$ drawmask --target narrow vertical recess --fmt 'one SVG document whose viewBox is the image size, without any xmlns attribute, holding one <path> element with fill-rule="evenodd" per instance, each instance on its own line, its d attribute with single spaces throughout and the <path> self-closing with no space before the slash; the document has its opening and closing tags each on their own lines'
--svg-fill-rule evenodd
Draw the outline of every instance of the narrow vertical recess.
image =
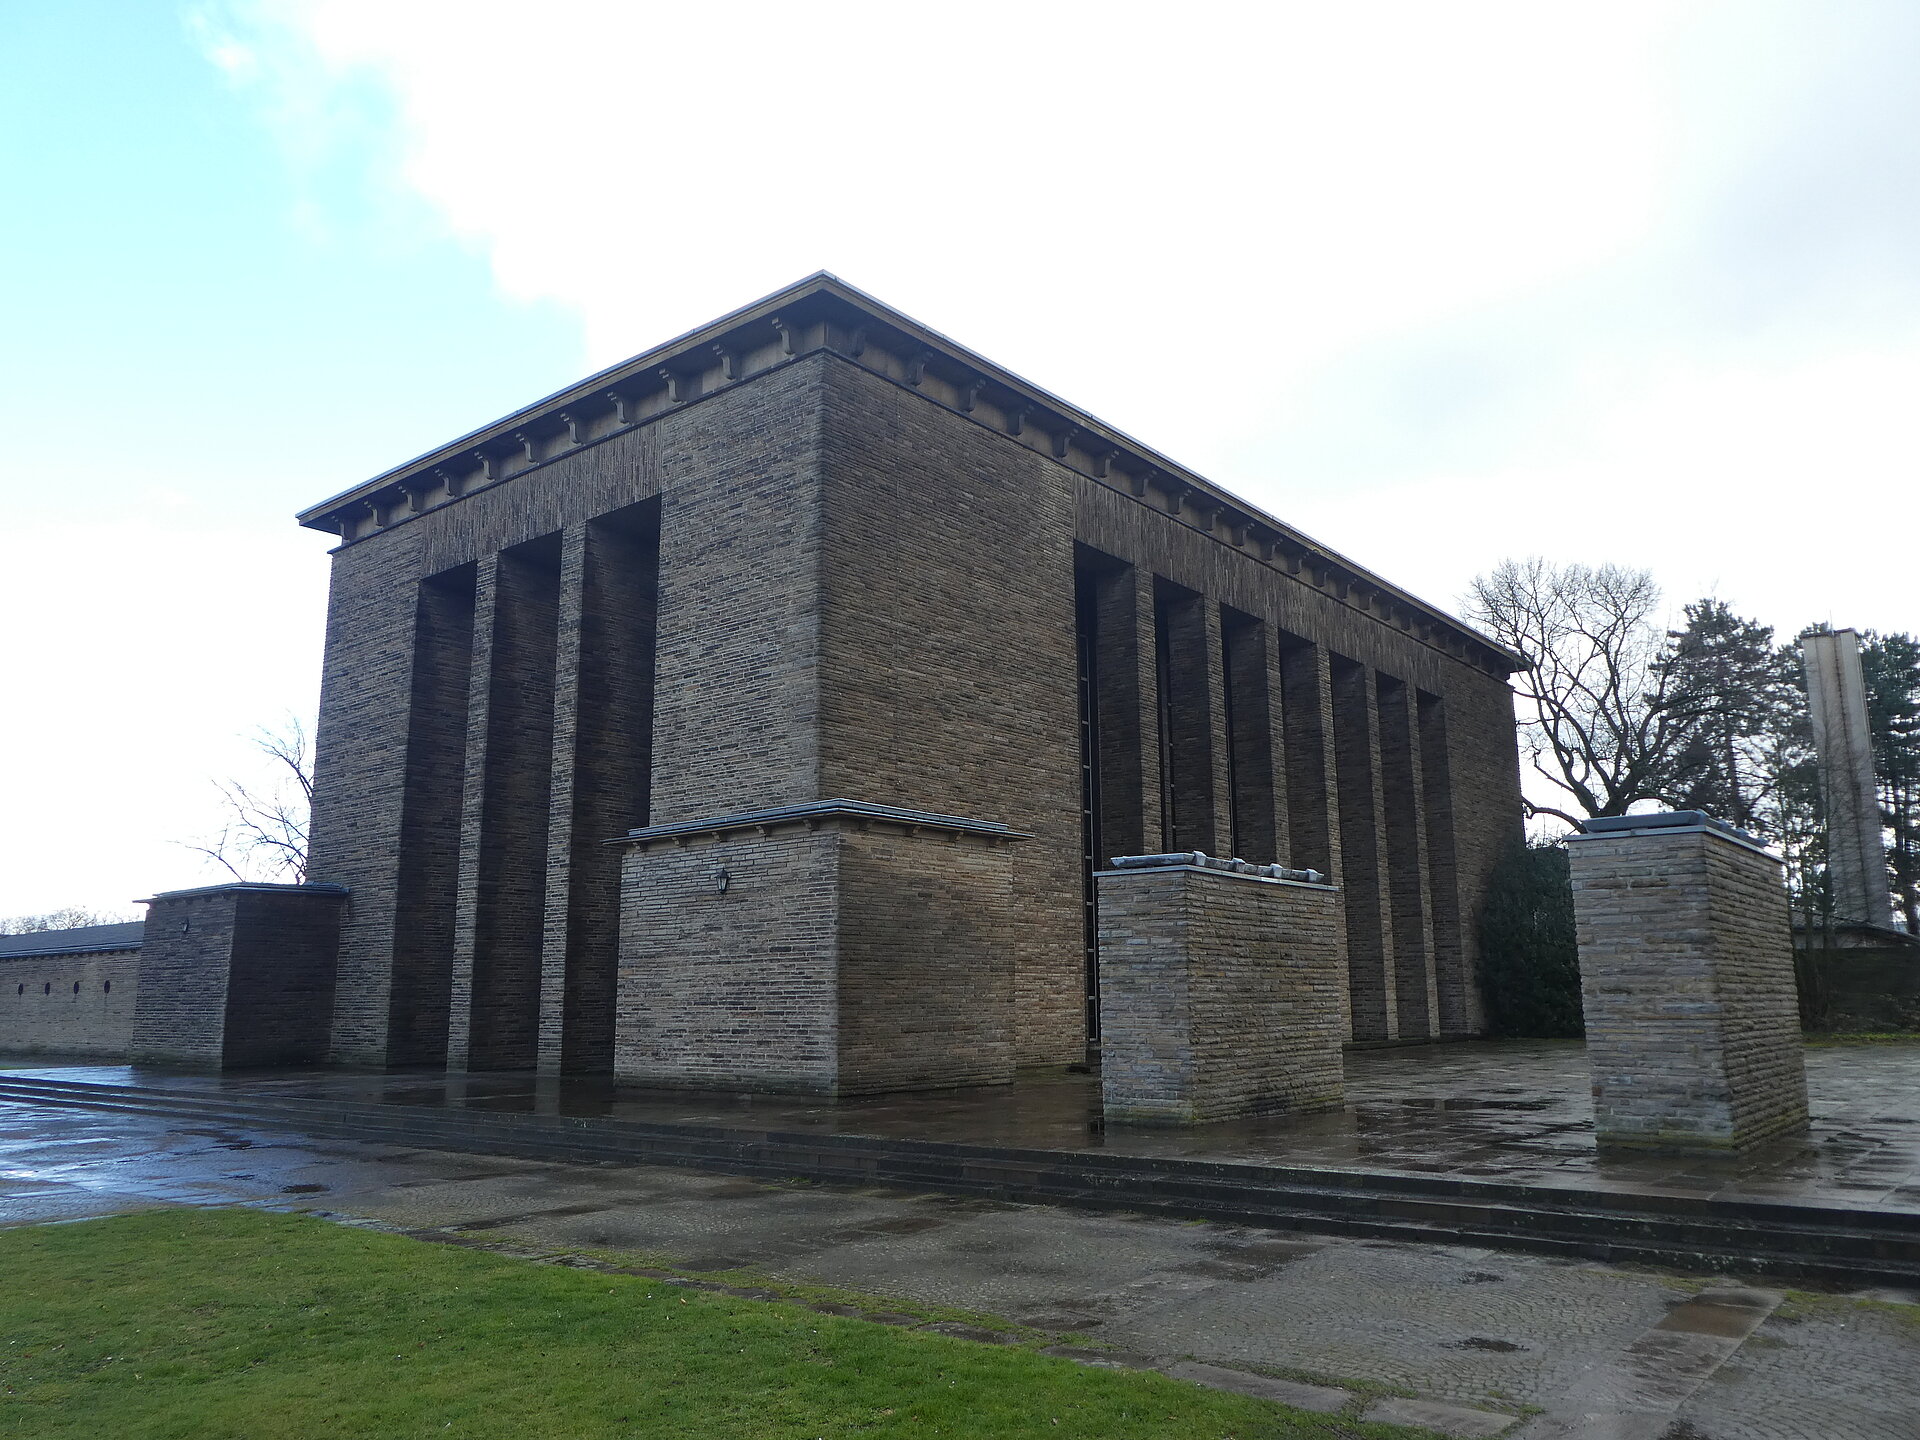
<svg viewBox="0 0 1920 1440">
<path fill-rule="evenodd" d="M 570 1073 L 610 1072 L 613 1064 L 615 991 L 617 986 L 620 852 L 603 842 L 649 821 L 660 523 L 658 498 L 592 521 L 586 528 L 572 803 L 571 848 L 565 951 L 561 1070 Z"/>
<path fill-rule="evenodd" d="M 1322 671 L 1324 656 L 1317 647 L 1302 638 L 1283 632 L 1280 637 L 1279 664 L 1282 692 L 1281 710 L 1287 775 L 1290 864 L 1332 876 L 1336 874 L 1328 749 L 1330 741 L 1326 719 L 1329 699 Z"/>
<path fill-rule="evenodd" d="M 473 962 L 466 1067 L 472 1070 L 532 1068 L 536 1064 L 552 754 L 560 544 L 556 534 L 501 552 L 498 562 L 490 651 Z"/>
<path fill-rule="evenodd" d="M 1163 803 L 1170 849 L 1219 852 L 1231 844 L 1220 828 L 1227 817 L 1216 800 L 1215 694 L 1220 658 L 1204 597 L 1162 580 L 1156 580 L 1156 638 L 1159 660 Z"/>
<path fill-rule="evenodd" d="M 1259 863 L 1272 863 L 1281 856 L 1280 838 L 1276 833 L 1276 813 L 1272 708 L 1267 661 L 1266 626 L 1254 617 L 1223 607 L 1221 621 L 1225 707 L 1232 825 L 1232 854 Z"/>
<path fill-rule="evenodd" d="M 418 589 L 407 735 L 405 782 L 397 873 L 392 981 L 388 999 L 387 1064 L 397 1066 L 445 1066 L 458 880 L 460 823 L 475 609 L 475 565 L 467 564 L 422 581 Z"/>
<path fill-rule="evenodd" d="M 1404 1039 L 1431 1036 L 1435 1031 L 1435 992 L 1426 888 L 1425 843 L 1420 758 L 1417 750 L 1410 687 L 1394 677 L 1378 673 L 1376 681 L 1381 779 L 1391 909 L 1398 1035 Z"/>
<path fill-rule="evenodd" d="M 1153 623 L 1155 724 L 1160 822 L 1159 851 L 1172 852 L 1180 842 L 1181 820 L 1176 790 L 1176 719 L 1173 709 L 1175 683 L 1173 671 L 1173 636 L 1169 605 L 1162 593 L 1162 584 L 1156 576 L 1153 586 Z"/>
<path fill-rule="evenodd" d="M 1143 683 L 1143 663 L 1150 661 L 1151 639 L 1143 646 L 1138 571 L 1114 558 L 1080 547 L 1075 580 L 1091 613 L 1083 612 L 1083 625 L 1090 625 L 1093 643 L 1094 729 L 1097 739 L 1098 830 L 1094 856 L 1102 867 L 1115 855 L 1144 853 L 1161 845 L 1155 806 L 1149 805 L 1149 750 L 1152 739 L 1149 686 Z"/>
<path fill-rule="evenodd" d="M 1346 912 L 1353 1038 L 1358 1041 L 1392 1039 L 1396 1033 L 1390 918 L 1382 901 L 1386 875 L 1382 857 L 1377 722 L 1373 693 L 1365 666 L 1339 656 L 1330 656 L 1343 886 Z"/>
<path fill-rule="evenodd" d="M 1470 984 L 1463 941 L 1453 795 L 1445 710 L 1441 696 L 1417 691 L 1417 717 L 1426 828 L 1426 854 L 1431 904 L 1439 1031 L 1446 1036 L 1471 1033 Z"/>
<path fill-rule="evenodd" d="M 1097 888 L 1094 873 L 1104 865 L 1098 853 L 1102 836 L 1099 651 L 1098 627 L 1100 603 L 1098 577 L 1084 565 L 1076 565 L 1075 579 L 1077 690 L 1079 749 L 1081 769 L 1082 905 L 1085 1027 L 1089 1053 L 1097 1053 L 1099 1034 L 1099 974 Z"/>
</svg>

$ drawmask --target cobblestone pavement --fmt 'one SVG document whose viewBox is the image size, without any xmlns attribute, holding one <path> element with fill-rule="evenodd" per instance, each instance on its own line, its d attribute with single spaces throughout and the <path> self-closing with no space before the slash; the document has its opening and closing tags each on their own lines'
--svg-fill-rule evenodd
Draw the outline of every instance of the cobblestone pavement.
<svg viewBox="0 0 1920 1440">
<path fill-rule="evenodd" d="M 1920 1296 L 1851 1297 L 1790 1295 L 1686 1278 L 1478 1250 L 1286 1235 L 1236 1227 L 885 1190 L 767 1182 L 648 1166 L 562 1164 L 406 1149 L 103 1112 L 19 1105 L 0 1107 L 0 1224 L 68 1219 L 164 1204 L 265 1204 L 501 1242 L 625 1251 L 691 1271 L 740 1271 L 988 1312 L 1127 1350 L 1315 1380 L 1378 1385 L 1463 1405 L 1540 1407 L 1512 1435 L 1590 1440 L 1920 1440 Z"/>
<path fill-rule="evenodd" d="M 1920 1044 L 1813 1045 L 1806 1052 L 1812 1127 L 1807 1135 L 1771 1143 L 1739 1156 L 1681 1158 L 1596 1152 L 1585 1047 L 1579 1041 L 1485 1041 L 1352 1052 L 1346 1056 L 1347 1105 L 1329 1114 L 1265 1117 L 1179 1130 L 1106 1127 L 1100 1122 L 1098 1077 L 1056 1074 L 1026 1078 L 1010 1086 L 823 1103 L 782 1097 L 714 1097 L 618 1089 L 595 1078 L 548 1079 L 525 1073 L 452 1077 L 311 1072 L 194 1076 L 29 1060 L 0 1063 L 4 1072 L 68 1079 L 505 1110 L 532 1110 L 657 1122 L 755 1126 L 792 1131 L 829 1131 L 1027 1148 L 1055 1148 L 1456 1176 L 1558 1187 L 1920 1211 Z"/>
</svg>

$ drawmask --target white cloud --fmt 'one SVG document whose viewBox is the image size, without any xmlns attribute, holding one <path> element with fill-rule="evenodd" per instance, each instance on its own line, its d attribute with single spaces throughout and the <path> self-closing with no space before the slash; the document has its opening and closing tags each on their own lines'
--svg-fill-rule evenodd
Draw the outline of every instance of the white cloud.
<svg viewBox="0 0 1920 1440">
<path fill-rule="evenodd" d="M 485 258 L 504 297 L 562 305 L 582 319 L 584 373 L 823 266 L 1016 368 L 1442 604 L 1500 556 L 1527 553 L 1652 565 L 1676 602 L 1710 590 L 1789 632 L 1809 620 L 1920 629 L 1909 569 L 1920 436 L 1908 417 L 1920 387 L 1920 93 L 1909 83 L 1920 13 L 1901 3 L 1428 3 L 823 5 L 213 0 L 192 12 L 201 50 L 282 142 L 306 232 L 412 247 L 452 238 Z M 284 526 L 227 523 L 188 470 L 152 475 L 144 519 L 44 532 L 0 578 L 0 605 L 58 620 L 7 635 L 7 673 L 59 678 L 0 718 L 0 746 L 48 762 L 14 767 L 9 813 L 43 817 L 0 878 L 0 911 L 97 902 L 203 877 L 177 847 L 210 814 L 205 779 L 248 764 L 243 724 L 312 705 L 320 637 L 318 540 Z M 279 556 L 285 604 L 229 594 L 232 555 Z M 359 189 L 353 215 L 332 212 L 343 176 Z M 198 618 L 211 639 L 197 657 L 179 638 Z M 89 894 L 62 890 L 84 867 Z"/>
</svg>

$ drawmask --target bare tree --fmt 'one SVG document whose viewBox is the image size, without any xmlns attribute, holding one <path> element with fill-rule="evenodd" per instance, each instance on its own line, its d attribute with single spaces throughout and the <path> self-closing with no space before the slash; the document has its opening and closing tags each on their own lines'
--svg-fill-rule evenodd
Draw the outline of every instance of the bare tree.
<svg viewBox="0 0 1920 1440">
<path fill-rule="evenodd" d="M 125 923 L 138 918 L 132 911 L 95 911 L 76 906 L 67 906 L 49 912 L 0 917 L 0 935 L 15 935 L 56 931 L 110 924 Z"/>
<path fill-rule="evenodd" d="M 1529 815 L 1550 815 L 1577 825 L 1576 810 L 1587 817 L 1625 814 L 1636 801 L 1659 798 L 1667 788 L 1675 754 L 1693 714 L 1668 696 L 1670 667 L 1661 664 L 1667 648 L 1666 628 L 1655 623 L 1661 595 L 1649 572 L 1616 566 L 1555 565 L 1538 557 L 1504 562 L 1472 583 L 1468 613 L 1497 639 L 1531 658 L 1532 668 L 1514 677 L 1522 705 L 1521 725 L 1535 770 L 1568 797 L 1570 809 L 1526 802 Z"/>
<path fill-rule="evenodd" d="M 207 842 L 186 846 L 216 863 L 238 881 L 273 880 L 300 883 L 306 879 L 309 824 L 312 801 L 312 747 L 307 728 L 299 718 L 291 715 L 278 728 L 259 727 L 252 743 L 268 761 L 269 780 L 252 783 L 238 778 L 215 782 L 226 815 L 220 831 Z"/>
</svg>

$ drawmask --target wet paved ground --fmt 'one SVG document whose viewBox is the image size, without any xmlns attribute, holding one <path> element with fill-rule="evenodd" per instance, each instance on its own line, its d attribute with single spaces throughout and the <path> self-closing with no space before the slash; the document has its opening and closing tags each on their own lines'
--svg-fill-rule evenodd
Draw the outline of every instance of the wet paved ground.
<svg viewBox="0 0 1920 1440">
<path fill-rule="evenodd" d="M 1275 1117 L 1174 1131 L 1104 1129 L 1098 1117 L 1098 1078 L 1054 1073 L 1010 1086 L 825 1104 L 784 1098 L 705 1096 L 619 1090 L 598 1079 L 543 1080 L 523 1073 L 469 1076 L 319 1073 L 179 1076 L 115 1066 L 58 1066 L 30 1061 L 0 1066 L 5 1072 L 81 1080 L 247 1090 L 265 1093 L 614 1117 L 644 1122 L 741 1125 L 789 1131 L 829 1131 L 1025 1148 L 1082 1150 L 1458 1176 L 1574 1188 L 1920 1211 L 1920 1044 L 1809 1046 L 1807 1061 L 1813 1128 L 1806 1137 L 1781 1141 L 1739 1157 L 1678 1158 L 1596 1152 L 1584 1046 L 1574 1041 L 1468 1043 L 1356 1052 L 1347 1056 L 1348 1105 L 1320 1116 Z"/>
<path fill-rule="evenodd" d="M 164 1204 L 266 1204 L 523 1245 L 621 1250 L 691 1270 L 739 1270 L 990 1312 L 1127 1350 L 1332 1381 L 1372 1382 L 1470 1406 L 1519 1401 L 1545 1410 L 1513 1433 L 1531 1440 L 1917 1440 L 1920 1432 L 1920 1297 L 1782 1297 L 1779 1291 L 1471 1249 L 1354 1241 L 897 1191 L 763 1182 L 649 1166 L 571 1165 L 406 1149 L 70 1108 L 0 1105 L 0 1224 L 76 1218 Z"/>
</svg>

